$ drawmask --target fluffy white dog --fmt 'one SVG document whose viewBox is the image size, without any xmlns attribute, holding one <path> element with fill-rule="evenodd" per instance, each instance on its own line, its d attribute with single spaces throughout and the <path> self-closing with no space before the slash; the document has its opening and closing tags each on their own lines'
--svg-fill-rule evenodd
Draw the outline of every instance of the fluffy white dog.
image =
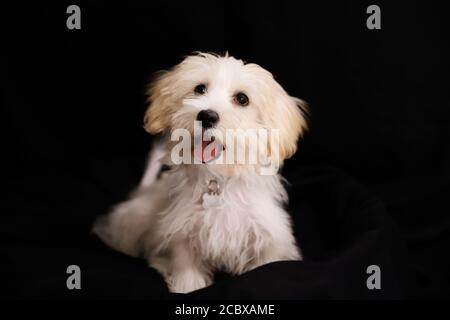
<svg viewBox="0 0 450 320">
<path fill-rule="evenodd" d="M 171 70 L 160 73 L 149 88 L 149 107 L 145 116 L 145 129 L 152 134 L 161 134 L 163 142 L 152 151 L 148 167 L 141 184 L 128 200 L 115 207 L 111 213 L 98 219 L 93 231 L 111 247 L 127 254 L 146 258 L 149 264 L 161 273 L 172 292 L 185 293 L 211 285 L 215 269 L 235 274 L 240 274 L 270 262 L 282 260 L 301 260 L 301 254 L 292 232 L 290 217 L 283 207 L 287 201 L 287 194 L 282 184 L 283 178 L 277 174 L 261 174 L 260 170 L 266 163 L 281 162 L 295 153 L 298 140 L 307 128 L 305 118 L 306 107 L 302 100 L 289 96 L 268 71 L 255 64 L 247 64 L 228 55 L 222 56 L 200 53 L 187 57 Z M 183 160 L 194 158 L 193 163 L 174 161 L 174 151 L 177 145 L 173 138 L 176 129 L 182 129 L 195 136 L 196 121 L 201 121 L 200 143 L 183 149 Z M 234 143 L 225 138 L 228 130 L 268 132 L 276 128 L 275 139 L 260 139 L 255 145 L 247 141 Z M 235 155 L 241 149 L 246 157 L 252 152 L 258 152 L 257 162 L 229 160 L 228 155 Z M 170 164 L 170 169 L 157 178 L 162 163 Z"/>
</svg>

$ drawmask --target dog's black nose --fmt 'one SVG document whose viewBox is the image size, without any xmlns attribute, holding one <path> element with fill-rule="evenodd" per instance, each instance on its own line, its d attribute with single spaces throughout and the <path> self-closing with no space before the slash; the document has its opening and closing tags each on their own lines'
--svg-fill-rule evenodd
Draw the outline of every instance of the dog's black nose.
<svg viewBox="0 0 450 320">
<path fill-rule="evenodd" d="M 219 116 L 217 112 L 209 109 L 205 109 L 207 110 L 203 110 L 198 113 L 197 118 L 198 121 L 202 121 L 202 127 L 206 128 L 210 128 L 214 126 L 219 120 Z"/>
</svg>

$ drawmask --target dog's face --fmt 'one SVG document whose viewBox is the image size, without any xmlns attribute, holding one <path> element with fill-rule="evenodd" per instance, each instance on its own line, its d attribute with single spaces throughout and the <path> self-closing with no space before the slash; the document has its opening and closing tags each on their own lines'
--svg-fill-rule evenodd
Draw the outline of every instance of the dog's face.
<svg viewBox="0 0 450 320">
<path fill-rule="evenodd" d="M 262 143 L 258 141 L 258 153 L 265 153 L 269 158 L 275 154 L 282 161 L 295 153 L 298 139 L 307 127 L 304 115 L 306 108 L 301 100 L 288 95 L 268 71 L 255 64 L 245 64 L 240 60 L 228 56 L 222 57 L 201 53 L 187 58 L 174 68 L 159 75 L 149 88 L 149 99 L 150 105 L 145 116 L 145 129 L 152 134 L 162 133 L 168 136 L 177 129 L 186 129 L 193 135 L 196 120 L 201 122 L 203 134 L 207 128 L 220 134 L 212 134 L 216 139 L 211 143 L 203 143 L 203 149 L 209 144 L 215 144 L 209 158 L 217 157 L 219 153 L 236 152 L 239 147 L 244 148 L 247 155 L 256 148 L 246 140 L 243 144 L 238 141 L 231 147 L 230 139 L 226 139 L 228 130 L 240 131 L 268 132 L 268 138 Z M 270 139 L 270 129 L 278 129 L 278 139 Z M 208 162 L 208 157 L 201 154 L 196 156 L 203 162 Z"/>
</svg>

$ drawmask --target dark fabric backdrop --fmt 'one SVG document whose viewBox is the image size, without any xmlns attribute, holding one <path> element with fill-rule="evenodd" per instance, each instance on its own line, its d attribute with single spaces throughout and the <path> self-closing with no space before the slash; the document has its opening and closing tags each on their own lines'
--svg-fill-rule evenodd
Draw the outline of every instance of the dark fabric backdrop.
<svg viewBox="0 0 450 320">
<path fill-rule="evenodd" d="M 141 177 L 151 137 L 141 128 L 145 106 L 144 86 L 153 72 L 170 67 L 192 51 L 224 52 L 261 65 L 272 72 L 289 93 L 307 100 L 311 109 L 311 129 L 295 157 L 287 162 L 283 173 L 292 184 L 289 189 L 296 235 L 305 253 L 305 262 L 280 262 L 267 265 L 237 278 L 218 274 L 217 285 L 189 295 L 193 298 L 432 298 L 449 296 L 449 258 L 450 223 L 448 199 L 450 193 L 448 55 L 448 35 L 443 4 L 427 1 L 375 1 L 382 11 L 382 29 L 373 31 L 366 29 L 366 9 L 373 1 L 274 1 L 270 2 L 204 1 L 77 2 L 82 12 L 82 30 L 67 30 L 66 23 L 68 1 L 56 3 L 34 2 L 1 6 L 0 88 L 1 92 L 3 199 L 0 203 L 0 254 L 2 273 L 2 296 L 13 298 L 182 298 L 167 293 L 162 278 L 141 260 L 130 258 L 110 250 L 89 233 L 94 217 L 107 211 L 111 205 L 124 199 Z M 367 291 L 365 268 L 371 264 L 380 265 L 382 272 L 382 291 Z M 82 269 L 82 291 L 66 290 L 66 266 L 77 263 Z"/>
</svg>

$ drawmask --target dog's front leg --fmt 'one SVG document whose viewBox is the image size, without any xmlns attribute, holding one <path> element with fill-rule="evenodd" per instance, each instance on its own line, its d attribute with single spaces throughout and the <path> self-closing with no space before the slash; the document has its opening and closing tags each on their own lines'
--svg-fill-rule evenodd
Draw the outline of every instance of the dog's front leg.
<svg viewBox="0 0 450 320">
<path fill-rule="evenodd" d="M 193 250 L 185 240 L 179 240 L 171 245 L 168 258 L 162 259 L 154 259 L 150 261 L 150 265 L 158 270 L 164 277 L 170 291 L 177 293 L 187 293 L 207 286 L 212 284 L 212 273 L 210 269 L 205 266 L 195 254 Z"/>
</svg>

